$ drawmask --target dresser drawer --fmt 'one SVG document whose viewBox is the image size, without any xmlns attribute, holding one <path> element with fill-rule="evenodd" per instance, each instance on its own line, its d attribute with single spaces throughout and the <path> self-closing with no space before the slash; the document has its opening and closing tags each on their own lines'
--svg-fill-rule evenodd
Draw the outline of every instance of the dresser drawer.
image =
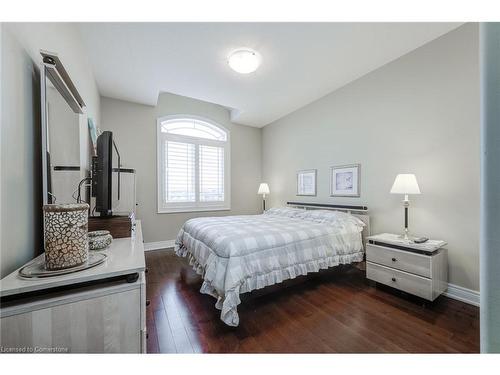
<svg viewBox="0 0 500 375">
<path fill-rule="evenodd" d="M 367 278 L 372 280 L 398 289 L 423 298 L 429 300 L 433 300 L 432 285 L 432 280 L 426 278 L 401 271 L 369 262 L 366 263 L 366 272 Z"/>
<path fill-rule="evenodd" d="M 429 278 L 431 277 L 431 256 L 423 255 L 376 245 L 371 244 L 367 244 L 366 255 L 367 261 L 375 263 L 422 276 Z"/>
</svg>

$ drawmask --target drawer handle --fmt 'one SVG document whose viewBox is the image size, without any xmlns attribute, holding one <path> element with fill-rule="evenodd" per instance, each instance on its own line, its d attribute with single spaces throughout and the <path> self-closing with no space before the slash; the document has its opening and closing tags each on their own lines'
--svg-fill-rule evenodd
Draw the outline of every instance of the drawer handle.
<svg viewBox="0 0 500 375">
<path fill-rule="evenodd" d="M 396 258 L 392 258 L 392 261 L 395 262 L 398 260 Z"/>
<path fill-rule="evenodd" d="M 150 304 L 150 300 L 146 300 L 146 306 L 149 306 Z"/>
<path fill-rule="evenodd" d="M 391 281 L 392 280 L 394 282 L 396 282 L 396 278 L 392 277 Z"/>
</svg>

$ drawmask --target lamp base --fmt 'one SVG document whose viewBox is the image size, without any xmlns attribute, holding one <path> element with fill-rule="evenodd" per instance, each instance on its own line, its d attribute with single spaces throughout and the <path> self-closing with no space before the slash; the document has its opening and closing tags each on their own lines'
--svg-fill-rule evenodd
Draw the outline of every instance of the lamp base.
<svg viewBox="0 0 500 375">
<path fill-rule="evenodd" d="M 404 232 L 397 237 L 400 239 L 402 239 L 410 242 L 417 238 L 417 237 L 410 235 L 408 230 L 409 229 L 405 228 Z"/>
<path fill-rule="evenodd" d="M 411 242 L 412 241 L 416 238 L 415 236 L 411 236 L 406 234 L 402 234 L 397 237 L 400 239 L 406 240 Z"/>
<path fill-rule="evenodd" d="M 399 238 L 409 242 L 416 238 L 409 235 L 408 224 L 408 212 L 409 204 L 408 195 L 406 194 L 403 202 L 404 208 L 404 229 L 403 234 L 400 235 Z"/>
</svg>

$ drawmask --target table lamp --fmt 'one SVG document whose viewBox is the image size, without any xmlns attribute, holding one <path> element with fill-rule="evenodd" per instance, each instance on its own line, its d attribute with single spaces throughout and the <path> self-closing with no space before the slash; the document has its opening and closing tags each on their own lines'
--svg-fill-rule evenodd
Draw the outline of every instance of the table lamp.
<svg viewBox="0 0 500 375">
<path fill-rule="evenodd" d="M 267 196 L 265 195 L 270 193 L 269 187 L 267 183 L 261 183 L 258 190 L 258 194 L 261 194 L 263 197 L 263 211 L 267 210 L 266 209 L 265 201 L 266 197 Z"/>
<path fill-rule="evenodd" d="M 408 214 L 409 202 L 408 195 L 413 194 L 419 194 L 421 193 L 418 185 L 417 180 L 414 174 L 398 174 L 396 177 L 392 187 L 389 193 L 396 194 L 404 194 L 404 198 L 403 202 L 405 213 L 405 224 L 404 233 L 400 237 L 406 240 L 410 240 L 408 228 Z"/>
</svg>

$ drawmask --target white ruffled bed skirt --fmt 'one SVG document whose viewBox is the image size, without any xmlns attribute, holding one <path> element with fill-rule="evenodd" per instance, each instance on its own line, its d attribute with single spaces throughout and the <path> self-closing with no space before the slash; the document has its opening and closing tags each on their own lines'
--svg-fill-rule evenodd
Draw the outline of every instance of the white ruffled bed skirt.
<svg viewBox="0 0 500 375">
<path fill-rule="evenodd" d="M 239 322 L 237 307 L 241 302 L 239 294 L 248 292 L 266 287 L 272 285 L 277 284 L 289 279 L 293 279 L 299 276 L 344 264 L 348 264 L 362 261 L 364 256 L 364 251 L 360 251 L 348 254 L 340 254 L 312 260 L 308 260 L 301 263 L 291 264 L 285 267 L 279 269 L 275 269 L 265 273 L 256 273 L 245 275 L 241 275 L 241 279 L 236 284 L 225 290 L 216 284 L 216 279 L 217 259 L 227 261 L 227 258 L 220 258 L 212 254 L 205 258 L 200 262 L 189 248 L 185 246 L 182 240 L 182 233 L 180 233 L 175 245 L 175 251 L 178 256 L 187 257 L 190 264 L 197 273 L 203 277 L 204 281 L 199 292 L 210 295 L 217 299 L 215 307 L 221 311 L 221 320 L 229 326 L 238 326 Z"/>
</svg>

